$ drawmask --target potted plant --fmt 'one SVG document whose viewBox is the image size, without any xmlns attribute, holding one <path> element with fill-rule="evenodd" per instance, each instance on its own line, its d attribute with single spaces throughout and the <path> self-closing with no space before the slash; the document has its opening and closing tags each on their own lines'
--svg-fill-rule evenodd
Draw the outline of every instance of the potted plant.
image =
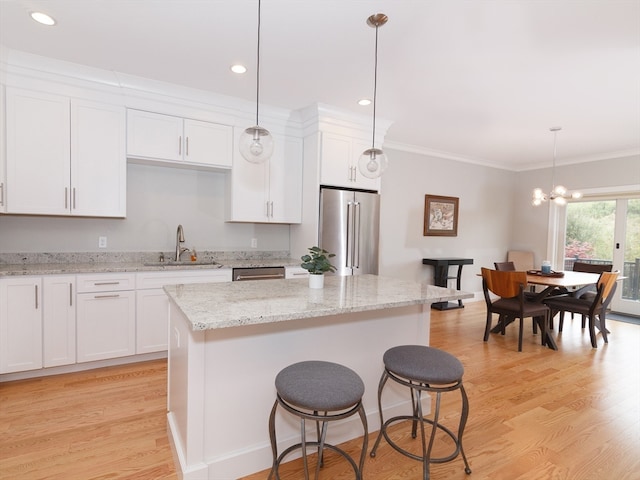
<svg viewBox="0 0 640 480">
<path fill-rule="evenodd" d="M 324 272 L 335 272 L 336 268 L 330 263 L 329 258 L 334 257 L 335 255 L 317 246 L 308 248 L 309 253 L 301 257 L 302 262 L 301 267 L 309 271 L 309 286 L 312 288 L 323 288 L 324 279 Z"/>
</svg>

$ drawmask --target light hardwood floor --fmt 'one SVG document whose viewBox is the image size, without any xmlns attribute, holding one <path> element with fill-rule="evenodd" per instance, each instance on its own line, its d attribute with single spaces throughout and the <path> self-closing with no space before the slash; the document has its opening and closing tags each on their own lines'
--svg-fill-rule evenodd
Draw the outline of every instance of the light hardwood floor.
<svg viewBox="0 0 640 480">
<path fill-rule="evenodd" d="M 469 303 L 464 309 L 445 312 L 432 311 L 431 345 L 455 354 L 465 365 L 464 379 L 470 402 L 470 415 L 463 442 L 473 473 L 466 476 L 461 458 L 431 467 L 431 479 L 560 480 L 640 480 L 640 326 L 610 321 L 610 344 L 591 349 L 588 332 L 580 330 L 580 320 L 567 321 L 562 335 L 555 334 L 560 348 L 557 352 L 541 347 L 528 322 L 524 337 L 523 352 L 517 353 L 517 328 L 508 328 L 506 336 L 492 335 L 487 344 L 482 341 L 485 312 L 484 303 Z M 0 479 L 63 480 L 177 479 L 166 432 L 166 361 L 156 361 L 53 377 L 0 384 Z M 395 452 L 383 441 L 375 458 L 367 458 L 363 477 L 369 480 L 421 480 L 421 465 Z M 349 479 L 353 476 L 346 464 L 328 455 L 320 478 L 333 480 Z M 443 404 L 446 420 L 456 424 L 460 396 L 451 393 Z M 292 461 L 281 468 L 282 480 L 301 478 L 300 461 Z M 395 428 L 394 436 L 403 445 L 415 445 L 402 424 Z M 355 456 L 360 443 L 356 441 L 344 444 Z M 268 472 L 258 472 L 244 480 L 266 479 Z M 376 437 L 371 433 L 370 446 Z"/>
</svg>

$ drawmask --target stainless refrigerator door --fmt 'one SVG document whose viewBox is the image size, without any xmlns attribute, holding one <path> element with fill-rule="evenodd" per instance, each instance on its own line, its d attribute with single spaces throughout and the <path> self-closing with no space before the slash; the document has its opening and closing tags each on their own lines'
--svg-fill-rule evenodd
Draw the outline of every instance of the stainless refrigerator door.
<svg viewBox="0 0 640 480">
<path fill-rule="evenodd" d="M 336 275 L 346 275 L 372 273 L 378 274 L 378 244 L 379 222 L 379 195 L 336 189 L 322 189 L 320 195 L 320 207 L 319 246 L 336 255 L 331 259 L 332 263 L 337 268 Z"/>
<path fill-rule="evenodd" d="M 355 194 L 356 211 L 355 220 L 355 231 L 358 239 L 354 242 L 354 251 L 353 274 L 378 274 L 379 238 L 379 229 L 380 217 L 379 213 L 380 205 L 380 196 L 376 194 L 357 192 Z"/>
</svg>

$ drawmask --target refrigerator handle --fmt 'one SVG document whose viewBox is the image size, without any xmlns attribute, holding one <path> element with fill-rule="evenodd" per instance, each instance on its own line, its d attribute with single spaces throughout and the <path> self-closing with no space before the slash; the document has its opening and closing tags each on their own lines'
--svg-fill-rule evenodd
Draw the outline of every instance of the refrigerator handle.
<svg viewBox="0 0 640 480">
<path fill-rule="evenodd" d="M 353 247 L 354 249 L 353 240 L 354 242 L 353 233 L 353 228 L 354 206 L 353 202 L 349 201 L 348 200 L 347 205 L 346 245 L 345 260 L 345 268 L 352 268 L 353 264 Z"/>
<path fill-rule="evenodd" d="M 354 205 L 355 211 L 353 226 L 353 235 L 354 239 L 353 244 L 353 257 L 352 264 L 353 268 L 359 268 L 360 244 L 360 203 L 356 201 Z"/>
</svg>

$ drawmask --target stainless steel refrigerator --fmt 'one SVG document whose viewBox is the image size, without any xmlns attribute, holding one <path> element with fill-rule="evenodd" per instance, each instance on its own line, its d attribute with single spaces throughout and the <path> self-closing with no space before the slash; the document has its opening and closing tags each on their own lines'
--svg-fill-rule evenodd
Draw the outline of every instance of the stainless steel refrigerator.
<svg viewBox="0 0 640 480">
<path fill-rule="evenodd" d="M 320 189 L 320 204 L 319 247 L 337 255 L 331 259 L 331 263 L 337 268 L 336 275 L 378 274 L 379 234 L 379 215 L 380 195 L 375 193 L 324 187 Z"/>
</svg>

